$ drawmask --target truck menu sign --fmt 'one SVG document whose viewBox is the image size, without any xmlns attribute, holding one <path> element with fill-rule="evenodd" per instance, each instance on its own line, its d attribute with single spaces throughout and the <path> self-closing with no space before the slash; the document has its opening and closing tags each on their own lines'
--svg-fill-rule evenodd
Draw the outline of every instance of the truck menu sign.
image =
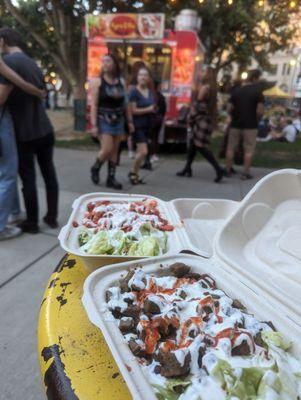
<svg viewBox="0 0 301 400">
<path fill-rule="evenodd" d="M 165 18 L 164 14 L 101 14 L 99 15 L 88 15 L 86 18 L 86 32 L 89 39 L 100 37 L 106 39 L 132 39 L 161 40 L 163 37 L 164 32 Z"/>
</svg>

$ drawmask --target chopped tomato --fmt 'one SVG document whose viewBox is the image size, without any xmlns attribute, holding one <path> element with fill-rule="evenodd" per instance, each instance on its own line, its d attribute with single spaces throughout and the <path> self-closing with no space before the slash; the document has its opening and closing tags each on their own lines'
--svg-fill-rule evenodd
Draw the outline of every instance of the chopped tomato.
<svg viewBox="0 0 301 400">
<path fill-rule="evenodd" d="M 223 338 L 228 338 L 232 341 L 233 337 L 234 339 L 235 332 L 233 328 L 226 328 L 220 332 L 215 336 L 215 340 L 217 340 L 217 341 Z"/>
<path fill-rule="evenodd" d="M 87 209 L 90 213 L 95 207 L 95 203 L 91 202 L 89 204 L 88 202 Z"/>
<path fill-rule="evenodd" d="M 199 302 L 202 307 L 206 306 L 207 305 L 213 305 L 213 299 L 210 295 L 208 296 L 207 296 Z"/>
<path fill-rule="evenodd" d="M 165 225 L 161 227 L 161 230 L 164 231 L 172 231 L 174 230 L 174 226 L 170 225 Z"/>
<path fill-rule="evenodd" d="M 177 349 L 177 347 L 174 341 L 170 340 L 165 341 L 167 342 L 163 342 L 162 347 L 163 352 L 167 353 L 171 351 L 173 351 Z"/>
<path fill-rule="evenodd" d="M 98 202 L 97 201 L 97 206 L 106 206 L 111 204 L 111 201 L 107 200 L 103 200 Z"/>
<path fill-rule="evenodd" d="M 145 330 L 146 333 L 145 344 L 146 353 L 149 354 L 153 354 L 156 348 L 158 342 L 160 338 L 160 335 L 157 328 L 154 328 L 150 327 Z"/>
<path fill-rule="evenodd" d="M 202 318 L 200 317 L 192 317 L 188 319 L 181 325 L 181 333 L 179 343 L 179 347 L 188 347 L 193 341 L 188 337 L 189 329 L 192 325 L 195 325 L 198 329 L 201 327 L 202 323 Z"/>
<path fill-rule="evenodd" d="M 96 226 L 96 224 L 91 221 L 92 222 L 86 222 L 85 225 L 87 228 L 95 228 Z"/>
<path fill-rule="evenodd" d="M 79 226 L 78 222 L 74 220 L 72 223 L 73 227 L 75 228 L 79 227 Z"/>
</svg>

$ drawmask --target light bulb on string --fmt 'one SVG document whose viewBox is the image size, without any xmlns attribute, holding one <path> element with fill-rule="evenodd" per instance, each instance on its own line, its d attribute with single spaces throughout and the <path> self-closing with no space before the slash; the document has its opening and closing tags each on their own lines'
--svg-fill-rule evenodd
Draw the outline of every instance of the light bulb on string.
<svg viewBox="0 0 301 400">
<path fill-rule="evenodd" d="M 258 3 L 259 7 L 262 7 L 264 5 L 264 1 L 263 0 L 259 0 Z"/>
<path fill-rule="evenodd" d="M 233 0 L 228 0 L 228 4 L 231 5 L 233 4 Z"/>
<path fill-rule="evenodd" d="M 296 6 L 296 1 L 292 0 L 294 1 L 290 1 L 290 5 L 289 3 L 290 7 L 291 8 L 295 8 Z"/>
</svg>

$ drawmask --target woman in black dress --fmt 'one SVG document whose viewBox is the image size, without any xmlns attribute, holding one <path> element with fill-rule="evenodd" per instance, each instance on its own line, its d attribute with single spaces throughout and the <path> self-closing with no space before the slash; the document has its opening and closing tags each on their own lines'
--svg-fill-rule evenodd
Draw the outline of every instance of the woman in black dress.
<svg viewBox="0 0 301 400">
<path fill-rule="evenodd" d="M 214 181 L 218 184 L 222 179 L 224 174 L 223 170 L 218 163 L 210 149 L 209 150 L 210 139 L 216 119 L 217 109 L 217 96 L 216 77 L 215 72 L 212 68 L 208 67 L 205 72 L 196 94 L 196 97 L 192 104 L 188 118 L 190 140 L 188 145 L 187 160 L 185 167 L 182 171 L 178 172 L 176 176 L 187 177 L 192 177 L 192 171 L 191 167 L 197 152 L 201 153 L 206 160 L 212 165 L 216 173 L 216 177 Z"/>
</svg>

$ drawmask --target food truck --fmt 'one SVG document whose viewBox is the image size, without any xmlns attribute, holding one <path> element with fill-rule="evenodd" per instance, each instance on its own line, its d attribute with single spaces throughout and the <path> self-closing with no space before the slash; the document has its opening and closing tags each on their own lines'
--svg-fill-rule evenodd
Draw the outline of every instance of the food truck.
<svg viewBox="0 0 301 400">
<path fill-rule="evenodd" d="M 86 16 L 86 34 L 88 41 L 88 81 L 100 75 L 102 56 L 109 52 L 113 53 L 119 60 L 126 82 L 130 83 L 132 69 L 135 63 L 142 61 L 151 71 L 154 79 L 161 82 L 162 91 L 167 101 L 166 127 L 174 127 L 166 133 L 164 141 L 183 141 L 183 133 L 179 132 L 178 116 L 181 109 L 190 104 L 195 77 L 200 69 L 204 56 L 204 48 L 196 32 L 200 27 L 200 21 L 195 12 L 190 10 L 183 10 L 176 19 L 175 29 L 165 29 L 165 14 L 110 14 L 90 15 Z"/>
</svg>

